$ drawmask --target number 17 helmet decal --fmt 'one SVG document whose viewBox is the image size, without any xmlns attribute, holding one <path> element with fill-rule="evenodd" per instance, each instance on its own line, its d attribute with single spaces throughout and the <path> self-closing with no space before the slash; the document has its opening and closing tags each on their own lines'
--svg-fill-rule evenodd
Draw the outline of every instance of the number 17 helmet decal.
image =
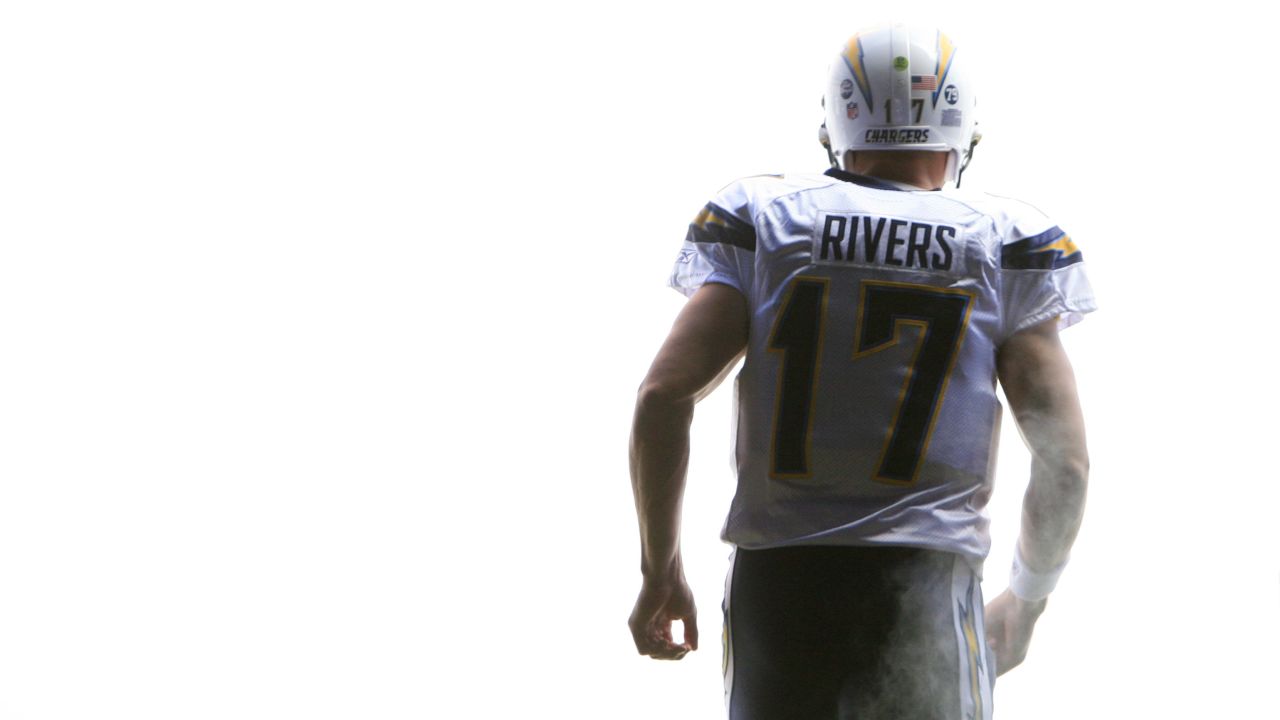
<svg viewBox="0 0 1280 720">
<path fill-rule="evenodd" d="M 965 62 L 948 36 L 938 30 L 899 24 L 856 33 L 833 62 L 824 98 L 825 123 L 820 136 L 837 168 L 848 150 L 916 150 L 949 152 L 946 180 L 957 183 L 978 139 L 974 90 L 965 72 Z"/>
</svg>

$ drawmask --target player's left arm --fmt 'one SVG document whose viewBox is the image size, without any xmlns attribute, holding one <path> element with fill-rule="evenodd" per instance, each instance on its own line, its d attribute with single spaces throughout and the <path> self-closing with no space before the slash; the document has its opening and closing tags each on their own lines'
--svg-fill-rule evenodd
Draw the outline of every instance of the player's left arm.
<svg viewBox="0 0 1280 720">
<path fill-rule="evenodd" d="M 738 289 L 712 281 L 697 290 L 680 313 L 639 389 L 630 444 L 630 470 L 641 539 L 643 584 L 628 623 L 639 653 L 659 659 L 678 659 L 697 646 L 696 606 L 684 577 L 680 547 L 680 520 L 689 449 L 689 431 L 695 403 L 715 388 L 745 349 L 749 322 L 747 302 Z M 684 643 L 674 643 L 671 623 L 679 619 L 684 627 Z"/>
<path fill-rule="evenodd" d="M 1086 498 L 1089 463 L 1084 422 L 1071 365 L 1058 336 L 1057 320 L 1049 320 L 1015 334 L 1000 348 L 997 361 L 999 378 L 1018 426 L 1032 455 L 1031 476 L 1024 502 L 1017 552 L 1022 575 L 1021 595 L 1016 581 L 986 607 L 987 641 L 996 654 L 1000 675 L 1021 663 L 1026 655 L 1035 623 L 1046 606 L 1048 594 L 1064 566 L 1082 522 Z"/>
</svg>

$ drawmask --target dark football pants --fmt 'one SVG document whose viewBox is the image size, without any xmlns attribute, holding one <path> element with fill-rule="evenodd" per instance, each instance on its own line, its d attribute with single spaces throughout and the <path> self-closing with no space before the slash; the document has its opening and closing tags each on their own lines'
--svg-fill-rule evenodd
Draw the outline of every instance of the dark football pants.
<svg viewBox="0 0 1280 720">
<path fill-rule="evenodd" d="M 983 633 L 981 592 L 977 575 L 963 558 L 953 554 L 912 548 L 804 546 L 763 550 L 736 550 L 726 585 L 725 614 L 725 671 L 726 699 L 731 720 L 981 720 L 991 717 L 991 671 Z"/>
</svg>

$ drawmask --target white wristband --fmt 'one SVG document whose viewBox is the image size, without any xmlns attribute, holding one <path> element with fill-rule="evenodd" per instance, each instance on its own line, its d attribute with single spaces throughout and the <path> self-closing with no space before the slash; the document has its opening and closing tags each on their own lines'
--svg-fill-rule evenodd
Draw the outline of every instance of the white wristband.
<svg viewBox="0 0 1280 720">
<path fill-rule="evenodd" d="M 1019 598 L 1026 601 L 1037 601 L 1045 598 L 1052 592 L 1056 585 L 1060 576 L 1066 565 L 1066 561 L 1046 573 L 1038 573 L 1027 567 L 1021 553 L 1020 544 L 1015 549 L 1014 558 L 1009 581 L 1009 588 L 1012 593 Z"/>
</svg>

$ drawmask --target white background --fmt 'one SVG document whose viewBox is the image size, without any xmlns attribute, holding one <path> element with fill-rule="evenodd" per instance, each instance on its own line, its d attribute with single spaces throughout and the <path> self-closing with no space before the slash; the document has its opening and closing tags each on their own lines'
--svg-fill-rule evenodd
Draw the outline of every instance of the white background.
<svg viewBox="0 0 1280 720">
<path fill-rule="evenodd" d="M 1280 718 L 1280 545 L 1275 527 L 1274 215 L 1275 42 L 1267 25 L 1229 1 L 1176 12 L 1155 4 L 899 3 L 475 3 L 463 9 L 404 2 L 44 2 L 0 6 L 0 718 L 715 718 L 722 712 L 717 635 L 726 549 L 716 537 L 730 491 L 727 389 L 707 399 L 697 415 L 685 521 L 686 564 L 702 610 L 703 649 L 678 664 L 636 657 L 624 623 L 639 583 L 637 541 L 624 456 L 634 391 L 682 300 L 663 285 L 689 220 L 716 189 L 740 175 L 823 170 L 816 134 L 827 64 L 852 30 L 895 16 L 944 26 L 974 64 L 985 136 L 965 185 L 1028 199 L 1054 217 L 1084 249 L 1102 310 L 1065 334 L 1087 411 L 1094 471 L 1086 526 L 1024 666 L 999 680 L 996 717 Z M 1003 589 L 1028 462 L 1010 422 L 999 472 L 987 595 Z"/>
</svg>

